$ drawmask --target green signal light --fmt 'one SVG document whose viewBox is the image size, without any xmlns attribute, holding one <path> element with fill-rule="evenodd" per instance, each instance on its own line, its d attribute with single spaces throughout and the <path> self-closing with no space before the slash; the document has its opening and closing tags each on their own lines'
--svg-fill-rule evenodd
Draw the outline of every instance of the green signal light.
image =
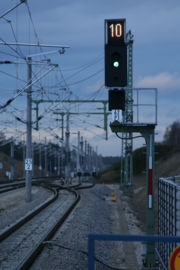
<svg viewBox="0 0 180 270">
<path fill-rule="evenodd" d="M 120 64 L 119 63 L 118 61 L 114 61 L 113 63 L 113 67 L 118 68 Z"/>
</svg>

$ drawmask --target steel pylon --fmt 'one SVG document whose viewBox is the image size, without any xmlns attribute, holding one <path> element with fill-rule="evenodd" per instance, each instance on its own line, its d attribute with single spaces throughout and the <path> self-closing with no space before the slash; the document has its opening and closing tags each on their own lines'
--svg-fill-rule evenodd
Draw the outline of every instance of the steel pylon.
<svg viewBox="0 0 180 270">
<path fill-rule="evenodd" d="M 131 132 L 125 133 L 123 131 L 122 135 L 121 158 L 121 163 L 120 184 L 120 188 L 121 188 L 129 193 L 133 193 L 133 159 L 132 155 L 133 145 L 132 133 Z M 133 41 L 131 32 L 129 31 L 127 35 L 128 43 L 127 42 L 128 54 L 128 85 L 125 89 L 125 95 L 126 105 L 125 110 L 123 113 L 123 123 L 133 123 Z"/>
</svg>

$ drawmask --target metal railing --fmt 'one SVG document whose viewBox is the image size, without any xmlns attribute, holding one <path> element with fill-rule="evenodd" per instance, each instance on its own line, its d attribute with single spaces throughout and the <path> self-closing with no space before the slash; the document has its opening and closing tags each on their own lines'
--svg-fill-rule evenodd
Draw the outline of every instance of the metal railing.
<svg viewBox="0 0 180 270">
<path fill-rule="evenodd" d="M 158 99 L 158 93 L 157 88 L 133 88 L 132 91 L 132 98 L 131 102 L 126 102 L 126 110 L 131 111 L 129 110 L 133 110 L 132 115 L 132 124 L 152 124 L 157 125 L 157 121 Z M 121 110 L 112 110 L 112 120 L 114 121 L 116 120 L 122 122 L 128 122 L 124 117 L 124 121 L 123 119 Z"/>
<path fill-rule="evenodd" d="M 180 208 L 180 176 L 172 176 L 174 177 L 161 178 L 159 179 L 158 184 L 158 234 L 163 235 L 175 236 L 179 236 L 180 234 L 180 218 L 179 214 Z M 168 258 L 176 246 L 176 244 L 174 243 L 169 243 L 165 245 L 164 243 L 159 243 L 157 247 L 157 250 L 166 268 L 163 269 L 168 269 Z"/>
<path fill-rule="evenodd" d="M 133 122 L 138 123 L 146 123 L 151 122 L 149 123 L 157 124 L 157 89 L 155 88 L 133 88 L 133 108 L 134 112 L 133 115 L 134 119 Z"/>
<path fill-rule="evenodd" d="M 180 242 L 180 236 L 171 236 L 151 235 L 133 235 L 113 234 L 89 234 L 88 237 L 88 270 L 95 270 L 95 266 L 94 264 L 95 258 L 94 260 L 95 254 L 95 241 L 117 241 L 136 242 L 154 242 L 158 244 L 159 243 L 175 243 Z M 163 262 L 161 262 L 161 257 L 158 258 L 158 256 L 157 257 L 159 260 L 160 264 L 164 267 Z M 159 255 L 158 254 L 157 250 L 154 251 Z"/>
</svg>

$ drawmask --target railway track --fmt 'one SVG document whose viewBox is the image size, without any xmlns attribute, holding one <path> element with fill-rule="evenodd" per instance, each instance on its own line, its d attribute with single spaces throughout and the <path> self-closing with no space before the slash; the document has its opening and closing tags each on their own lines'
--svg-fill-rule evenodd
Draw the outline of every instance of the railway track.
<svg viewBox="0 0 180 270">
<path fill-rule="evenodd" d="M 75 189 L 90 188 L 95 184 L 86 185 L 85 187 L 76 185 L 69 187 L 63 187 L 57 184 L 49 184 L 48 188 L 49 188 L 54 192 L 53 196 L 44 203 L 21 219 L 16 222 L 16 224 L 12 224 L 9 228 L 1 232 L 0 233 L 0 269 L 28 269 L 33 262 L 37 256 L 42 250 L 45 242 L 49 241 L 55 233 L 60 227 L 64 222 L 76 205 L 80 199 L 80 196 Z"/>
<path fill-rule="evenodd" d="M 4 193 L 15 189 L 18 188 L 24 187 L 25 185 L 25 179 L 23 178 L 21 179 L 16 179 L 9 181 L 4 181 L 0 183 L 0 193 Z M 37 178 L 33 178 L 32 180 L 32 184 L 44 183 L 46 181 L 48 184 L 48 180 L 52 180 L 51 181 L 59 178 L 60 177 L 56 177 L 55 176 L 53 180 L 52 177 L 39 177 Z"/>
<path fill-rule="evenodd" d="M 11 183 L 7 184 L 1 184 L 0 187 L 0 193 L 3 193 L 8 192 L 15 189 L 22 187 L 24 187 L 25 183 Z"/>
<path fill-rule="evenodd" d="M 47 186 L 45 187 L 49 189 L 53 192 L 53 196 L 48 199 L 43 203 L 37 207 L 33 210 L 27 213 L 28 214 L 24 216 L 17 221 L 6 228 L 4 230 L 0 231 L 0 242 L 5 239 L 15 231 L 21 227 L 22 226 L 39 213 L 44 209 L 47 207 L 57 199 L 58 195 L 58 190 L 51 188 Z"/>
</svg>

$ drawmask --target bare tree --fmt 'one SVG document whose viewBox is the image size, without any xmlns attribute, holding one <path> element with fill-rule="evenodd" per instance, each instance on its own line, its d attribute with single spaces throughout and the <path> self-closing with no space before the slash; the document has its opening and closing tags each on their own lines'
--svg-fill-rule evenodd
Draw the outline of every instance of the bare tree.
<svg viewBox="0 0 180 270">
<path fill-rule="evenodd" d="M 168 144 L 169 145 L 180 145 L 180 121 L 176 121 L 171 124 L 171 125 L 167 127 L 164 135 L 164 143 Z"/>
</svg>

